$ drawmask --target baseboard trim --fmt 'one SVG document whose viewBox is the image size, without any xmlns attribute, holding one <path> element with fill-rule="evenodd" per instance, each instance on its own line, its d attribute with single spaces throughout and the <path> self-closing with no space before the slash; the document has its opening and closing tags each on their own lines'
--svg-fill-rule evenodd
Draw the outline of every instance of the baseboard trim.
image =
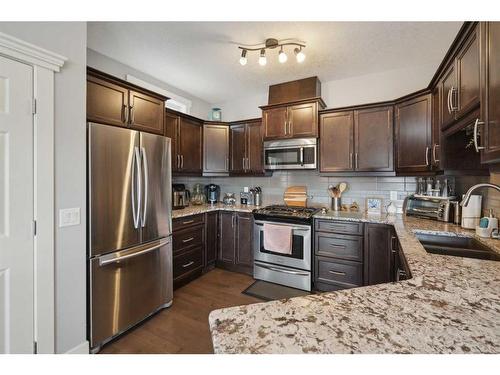
<svg viewBox="0 0 500 375">
<path fill-rule="evenodd" d="M 89 354 L 89 343 L 88 341 L 84 341 L 84 342 L 65 352 L 64 354 Z"/>
</svg>

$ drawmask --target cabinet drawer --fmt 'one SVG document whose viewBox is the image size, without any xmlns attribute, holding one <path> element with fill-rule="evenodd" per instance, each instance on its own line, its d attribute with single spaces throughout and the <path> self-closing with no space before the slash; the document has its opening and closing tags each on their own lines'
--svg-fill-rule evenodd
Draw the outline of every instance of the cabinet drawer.
<svg viewBox="0 0 500 375">
<path fill-rule="evenodd" d="M 173 253 L 175 254 L 179 253 L 188 248 L 194 248 L 192 247 L 202 246 L 203 242 L 204 227 L 202 225 L 198 225 L 198 226 L 179 231 L 176 231 L 173 235 Z"/>
<path fill-rule="evenodd" d="M 174 281 L 177 279 L 194 270 L 201 268 L 203 264 L 203 258 L 202 247 L 198 247 L 188 252 L 173 257 L 173 273 Z"/>
<path fill-rule="evenodd" d="M 327 258 L 316 257 L 316 281 L 323 283 L 338 285 L 347 288 L 361 286 L 363 283 L 362 277 L 363 267 L 362 263 L 340 260 L 335 260 Z"/>
<path fill-rule="evenodd" d="M 320 231 L 340 233 L 360 235 L 363 235 L 363 227 L 364 229 L 363 223 L 357 222 L 338 221 L 330 220 L 315 220 L 315 230 Z"/>
<path fill-rule="evenodd" d="M 345 235 L 325 233 L 317 232 L 315 238 L 315 254 L 322 256 L 339 258 L 348 260 L 361 261 L 363 260 L 363 237 L 354 235 Z"/>
<path fill-rule="evenodd" d="M 203 223 L 204 221 L 204 214 L 197 214 L 199 215 L 195 215 L 178 218 L 173 220 L 173 230 L 174 232 L 178 230 L 179 230 L 199 224 Z"/>
</svg>

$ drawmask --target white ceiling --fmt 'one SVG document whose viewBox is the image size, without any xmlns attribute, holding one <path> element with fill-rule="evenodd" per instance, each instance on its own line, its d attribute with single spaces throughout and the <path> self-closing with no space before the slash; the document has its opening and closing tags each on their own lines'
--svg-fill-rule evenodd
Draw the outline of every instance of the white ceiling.
<svg viewBox="0 0 500 375">
<path fill-rule="evenodd" d="M 317 75 L 323 82 L 390 70 L 433 64 L 437 67 L 461 26 L 459 22 L 148 22 L 88 22 L 88 47 L 102 54 L 112 58 L 190 93 L 210 103 L 220 103 L 240 97 L 264 93 L 271 84 Z M 277 60 L 278 49 L 267 51 L 268 63 L 264 68 L 257 64 L 258 52 L 249 53 L 247 66 L 239 65 L 240 50 L 236 49 L 239 44 L 254 44 L 262 42 L 269 37 L 280 39 L 295 38 L 306 42 L 306 61 L 301 64 L 296 63 L 291 48 L 287 50 L 289 59 L 287 63 L 281 65 Z M 422 87 L 426 86 L 430 77 L 425 77 Z"/>
</svg>

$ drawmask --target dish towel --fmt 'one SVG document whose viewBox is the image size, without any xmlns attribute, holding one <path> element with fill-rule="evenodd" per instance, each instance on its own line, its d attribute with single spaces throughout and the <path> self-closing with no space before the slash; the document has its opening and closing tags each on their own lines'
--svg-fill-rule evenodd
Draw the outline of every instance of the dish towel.
<svg viewBox="0 0 500 375">
<path fill-rule="evenodd" d="M 292 232 L 293 228 L 289 226 L 280 225 L 276 225 L 264 223 L 264 248 L 269 251 L 285 254 L 292 254 Z"/>
</svg>

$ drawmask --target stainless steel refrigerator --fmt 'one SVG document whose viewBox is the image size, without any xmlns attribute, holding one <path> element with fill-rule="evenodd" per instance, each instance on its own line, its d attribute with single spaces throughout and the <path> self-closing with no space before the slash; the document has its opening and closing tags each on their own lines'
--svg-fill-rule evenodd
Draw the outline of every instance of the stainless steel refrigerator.
<svg viewBox="0 0 500 375">
<path fill-rule="evenodd" d="M 102 345 L 162 308 L 170 306 L 173 298 L 172 275 L 171 202 L 171 181 L 170 138 L 122 128 L 92 123 L 88 123 L 88 235 L 89 331 L 90 346 L 93 352 L 98 351 Z"/>
</svg>

